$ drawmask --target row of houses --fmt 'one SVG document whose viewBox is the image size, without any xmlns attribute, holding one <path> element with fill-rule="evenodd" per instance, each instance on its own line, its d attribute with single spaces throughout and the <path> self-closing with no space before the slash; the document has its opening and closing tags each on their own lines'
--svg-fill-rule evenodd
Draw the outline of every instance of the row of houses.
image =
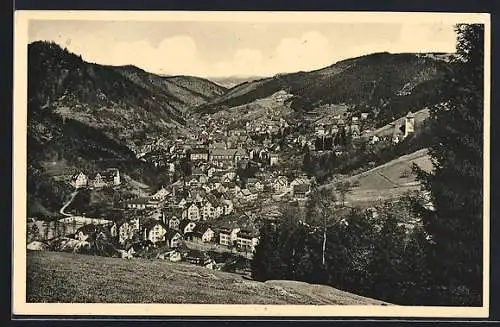
<svg viewBox="0 0 500 327">
<path fill-rule="evenodd" d="M 255 232 L 239 228 L 221 228 L 213 227 L 209 224 L 205 222 L 198 222 L 187 219 L 180 219 L 177 217 L 172 217 L 164 220 L 150 219 L 144 221 L 139 218 L 134 218 L 113 224 L 110 229 L 111 236 L 116 238 L 119 244 L 124 246 L 128 243 L 139 240 L 151 241 L 153 244 L 161 242 L 172 248 L 176 248 L 184 241 L 188 241 L 202 243 L 211 243 L 218 244 L 229 247 L 235 247 L 242 250 L 253 252 L 258 243 L 259 238 Z"/>
<path fill-rule="evenodd" d="M 71 177 L 70 184 L 77 189 L 86 187 L 91 188 L 97 188 L 112 187 L 117 186 L 121 184 L 121 179 L 119 170 L 115 168 L 110 168 L 102 171 L 92 172 L 85 172 L 81 171 L 75 174 Z"/>
</svg>

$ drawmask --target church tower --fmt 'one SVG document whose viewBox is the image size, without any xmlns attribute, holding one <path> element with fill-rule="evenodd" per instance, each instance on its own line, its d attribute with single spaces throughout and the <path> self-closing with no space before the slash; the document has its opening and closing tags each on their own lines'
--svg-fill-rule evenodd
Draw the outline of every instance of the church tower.
<svg viewBox="0 0 500 327">
<path fill-rule="evenodd" d="M 414 132 L 415 124 L 414 116 L 412 112 L 410 111 L 405 118 L 405 122 L 404 135 L 405 138 L 410 134 Z"/>
</svg>

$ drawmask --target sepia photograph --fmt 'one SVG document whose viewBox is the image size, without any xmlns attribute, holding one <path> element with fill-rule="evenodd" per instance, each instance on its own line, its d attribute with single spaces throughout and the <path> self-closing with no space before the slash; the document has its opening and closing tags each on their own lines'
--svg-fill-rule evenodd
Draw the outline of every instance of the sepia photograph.
<svg viewBox="0 0 500 327">
<path fill-rule="evenodd" d="M 345 12 L 222 12 L 16 11 L 15 16 L 14 131 L 13 314 L 60 315 L 201 315 L 487 317 L 489 302 L 489 173 L 490 19 L 488 14 Z"/>
</svg>

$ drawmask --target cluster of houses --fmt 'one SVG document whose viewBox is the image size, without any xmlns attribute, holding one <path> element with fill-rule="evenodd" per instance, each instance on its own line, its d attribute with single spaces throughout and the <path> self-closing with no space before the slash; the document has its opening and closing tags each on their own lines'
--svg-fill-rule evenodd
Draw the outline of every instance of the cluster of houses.
<svg viewBox="0 0 500 327">
<path fill-rule="evenodd" d="M 247 178 L 245 184 L 233 170 L 212 170 L 212 166 L 208 175 L 201 171 L 195 170 L 190 179 L 184 182 L 179 180 L 172 184 L 162 188 L 152 195 L 147 197 L 142 197 L 126 201 L 125 208 L 135 210 L 154 210 L 163 209 L 183 219 L 186 218 L 192 221 L 210 221 L 231 214 L 237 209 L 256 202 L 260 199 L 274 195 L 289 195 L 296 199 L 305 199 L 311 191 L 313 182 L 306 175 L 299 175 L 293 179 L 278 172 L 270 173 L 259 173 L 254 177 Z"/>
<path fill-rule="evenodd" d="M 335 115 L 333 118 L 327 117 L 327 119 L 321 119 L 315 122 L 314 127 L 314 132 L 317 137 L 331 136 L 335 136 L 341 134 L 348 134 L 355 139 L 360 137 L 362 132 L 360 122 L 366 120 L 368 116 L 368 113 L 361 113 L 360 117 L 357 116 L 353 116 L 348 119 L 343 118 L 341 115 Z"/>
<path fill-rule="evenodd" d="M 76 173 L 71 177 L 70 184 L 77 189 L 82 188 L 97 188 L 112 187 L 120 185 L 121 183 L 120 173 L 118 169 L 114 168 L 110 168 L 105 170 L 92 172 L 85 172 L 81 171 Z"/>
<path fill-rule="evenodd" d="M 208 222 L 198 221 L 192 221 L 186 218 L 182 219 L 176 216 L 168 217 L 162 214 L 156 218 L 148 217 L 144 219 L 139 217 L 135 217 L 128 220 L 116 222 L 110 227 L 110 235 L 115 238 L 118 244 L 127 250 L 132 244 L 142 241 L 148 241 L 154 244 L 160 243 L 171 248 L 176 248 L 186 242 L 217 244 L 227 247 L 238 249 L 240 251 L 253 252 L 259 241 L 258 233 L 252 230 L 235 227 L 216 227 Z"/>
</svg>

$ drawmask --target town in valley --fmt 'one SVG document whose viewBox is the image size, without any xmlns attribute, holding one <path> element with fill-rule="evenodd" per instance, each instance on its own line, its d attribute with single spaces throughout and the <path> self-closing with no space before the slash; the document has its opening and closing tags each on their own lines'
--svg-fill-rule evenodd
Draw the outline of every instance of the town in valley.
<svg viewBox="0 0 500 327">
<path fill-rule="evenodd" d="M 478 33 L 473 25 L 442 26 L 429 24 L 427 34 L 419 42 L 436 37 L 426 48 L 402 51 L 395 45 L 383 51 L 347 52 L 345 57 L 321 59 L 327 50 L 337 49 L 327 39 L 342 41 L 335 33 L 354 33 L 364 44 L 367 31 L 380 38 L 411 29 L 404 24 L 359 24 L 337 24 L 332 30 L 320 25 L 292 40 L 274 31 L 278 46 L 272 50 L 238 49 L 232 63 L 208 63 L 241 42 L 228 33 L 226 45 L 216 24 L 200 23 L 191 36 L 172 36 L 153 46 L 155 38 L 147 39 L 150 30 L 165 31 L 160 22 L 99 22 L 103 35 L 129 30 L 131 40 L 105 44 L 95 39 L 102 51 L 79 46 L 78 37 L 91 43 L 82 31 L 95 29 L 91 20 L 72 23 L 42 21 L 32 22 L 28 52 L 28 134 L 26 243 L 28 271 L 28 299 L 33 302 L 122 302 L 225 303 L 371 303 L 377 300 L 400 304 L 431 303 L 433 296 L 445 288 L 439 303 L 476 303 L 480 297 L 479 269 L 467 280 L 458 267 L 450 288 L 427 287 L 427 279 L 447 283 L 447 269 L 432 270 L 428 265 L 429 252 L 451 258 L 453 251 L 438 241 L 449 236 L 451 244 L 463 235 L 453 227 L 428 227 L 437 222 L 428 217 L 444 213 L 447 194 L 464 191 L 452 183 L 462 171 L 445 161 L 455 156 L 439 154 L 451 129 L 446 124 L 482 116 L 478 113 L 443 118 L 459 97 L 448 72 L 462 65 L 455 33 Z M 456 128 L 472 150 L 456 150 L 476 156 L 482 139 L 475 129 L 483 125 L 469 122 Z M 322 298 L 309 287 L 296 286 L 292 281 L 328 286 L 331 298 Z M 306 58 L 302 53 L 319 56 L 311 64 L 286 67 L 287 59 Z M 244 35 L 262 35 L 263 30 L 242 23 L 234 28 Z M 220 49 L 204 44 L 205 28 L 222 44 Z M 194 52 L 161 60 L 174 46 Z M 480 214 L 471 214 L 469 230 L 480 231 Z M 463 197 L 475 196 L 478 173 L 470 173 L 472 189 Z M 144 58 L 126 51 L 127 46 L 142 47 Z M 459 202 L 479 212 L 480 200 Z M 109 268 L 108 274 L 94 270 L 97 261 Z M 125 273 L 137 286 L 119 281 Z M 206 49 L 206 64 L 200 64 L 202 49 Z M 457 217 L 459 213 L 456 206 L 446 217 Z M 231 286 L 222 286 L 224 278 L 231 278 Z M 439 175 L 440 169 L 449 169 L 454 173 Z M 53 31 L 72 34 L 66 39 Z M 153 292 L 151 282 L 164 292 Z M 187 73 L 178 74 L 174 63 Z M 440 178 L 450 178 L 439 188 Z M 172 24 L 172 30 L 186 28 Z M 443 251 L 429 251 L 434 245 Z"/>
</svg>

